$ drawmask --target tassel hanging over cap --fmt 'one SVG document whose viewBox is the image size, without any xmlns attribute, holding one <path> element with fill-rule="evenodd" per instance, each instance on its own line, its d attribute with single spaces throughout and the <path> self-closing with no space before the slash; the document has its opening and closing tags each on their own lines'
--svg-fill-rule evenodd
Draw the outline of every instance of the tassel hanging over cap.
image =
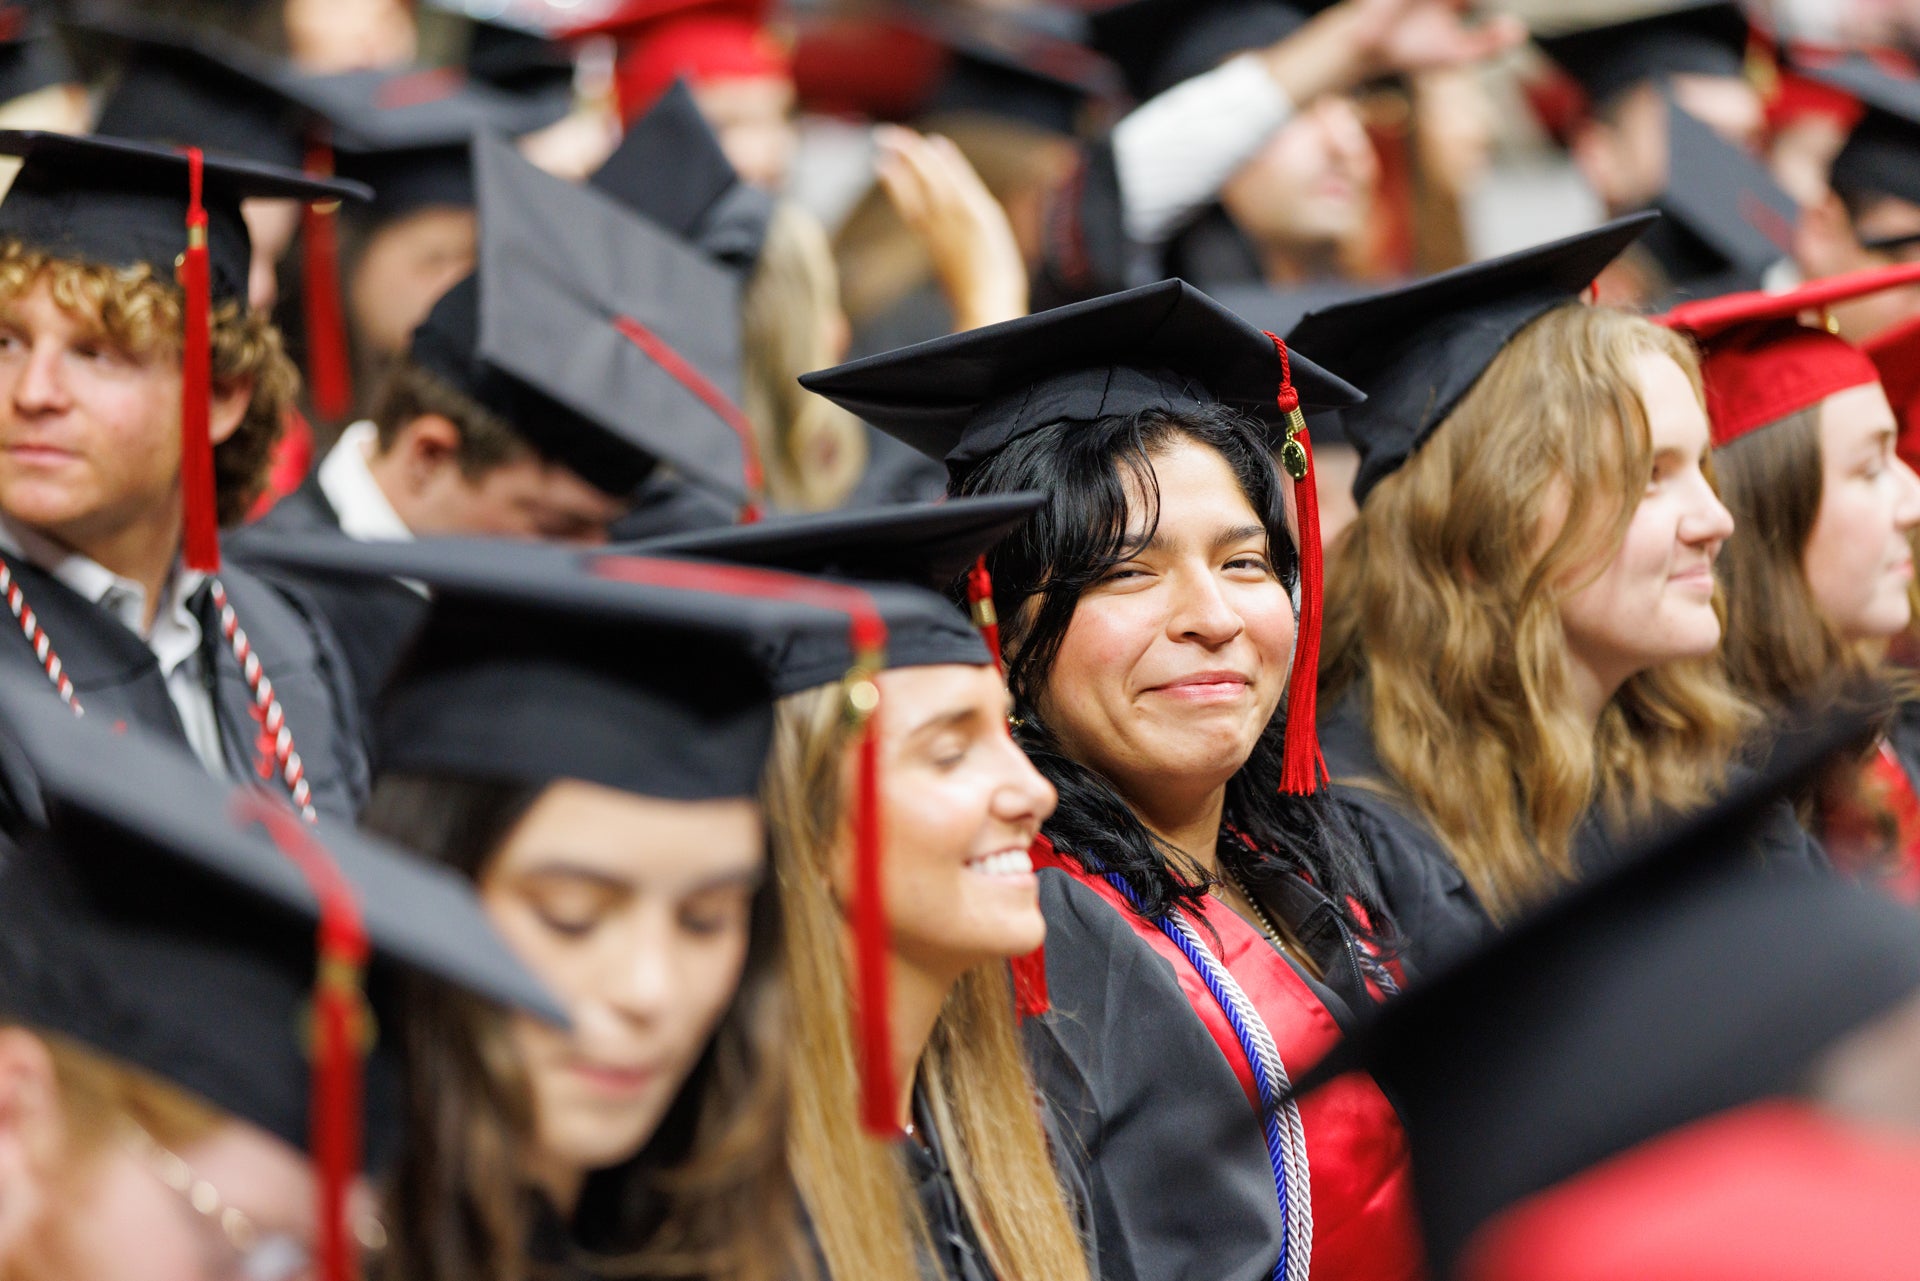
<svg viewBox="0 0 1920 1281">
<path fill-rule="evenodd" d="M 1323 594 L 1323 572 L 1320 527 L 1311 443 L 1297 393 L 1291 382 L 1289 353 L 1283 340 L 1269 332 L 1281 365 L 1277 405 L 1287 418 L 1286 439 L 1281 450 L 1281 464 L 1293 482 L 1299 531 L 1300 605 L 1292 672 L 1289 685 L 1280 792 L 1306 796 L 1316 791 L 1325 772 L 1317 735 L 1317 692 Z"/>
<path fill-rule="evenodd" d="M 179 262 L 179 280 L 184 294 L 183 313 L 180 471 L 184 506 L 184 560 L 189 569 L 212 573 L 219 569 L 217 497 L 210 425 L 211 399 L 211 277 L 208 243 L 208 218 L 203 202 L 204 155 L 199 148 L 188 148 L 189 204 L 186 226 L 187 246 Z"/>
<path fill-rule="evenodd" d="M 354 392 L 341 293 L 338 242 L 338 202 L 305 205 L 302 211 L 303 277 L 308 373 L 314 408 L 323 420 L 345 419 L 354 406 Z M 305 169 L 312 176 L 326 178 L 334 175 L 333 149 L 318 141 L 308 148 Z"/>
</svg>

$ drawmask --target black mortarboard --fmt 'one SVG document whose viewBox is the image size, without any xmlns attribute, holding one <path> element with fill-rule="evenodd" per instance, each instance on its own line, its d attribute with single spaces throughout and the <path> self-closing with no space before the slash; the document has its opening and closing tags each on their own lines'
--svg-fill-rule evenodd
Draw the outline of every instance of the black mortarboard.
<svg viewBox="0 0 1920 1281">
<path fill-rule="evenodd" d="M 947 590 L 997 544 L 1025 523 L 1046 500 L 1041 493 L 1012 493 L 886 508 L 774 518 L 755 524 L 657 538 L 625 549 L 638 553 L 723 561 L 863 582 L 891 583 L 937 591 Z M 985 663 L 991 658 L 987 643 L 956 607 L 930 607 L 921 614 L 888 618 L 887 667 Z M 798 637 L 772 660 L 775 688 L 782 695 L 838 679 L 852 663 L 844 637 Z"/>
<path fill-rule="evenodd" d="M 0 235 L 61 257 L 126 267 L 145 264 L 164 282 L 174 281 L 175 263 L 186 246 L 189 203 L 189 160 L 181 150 L 119 139 L 24 130 L 0 130 L 0 154 L 24 157 L 24 164 L 0 206 Z M 295 171 L 256 162 L 209 156 L 204 161 L 204 199 L 208 221 L 212 298 L 246 300 L 252 246 L 239 206 L 245 198 L 284 198 L 302 201 L 365 200 L 371 193 L 357 182 L 316 179 Z"/>
<path fill-rule="evenodd" d="M 1220 402 L 1248 412 L 1280 432 L 1287 420 L 1275 403 L 1281 371 L 1273 339 L 1179 279 L 1166 281 L 933 340 L 802 376 L 802 384 L 933 458 L 942 460 L 956 478 L 1012 440 L 1056 422 L 1088 421 L 1155 408 L 1177 410 Z M 1293 354 L 1290 373 L 1304 411 L 1357 405 L 1360 393 L 1303 355 Z"/>
<path fill-rule="evenodd" d="M 1798 204 L 1781 188 L 1760 162 L 1726 141 L 1668 97 L 1667 106 L 1670 163 L 1666 189 L 1654 204 L 1668 219 L 1651 231 L 1643 245 L 1658 259 L 1674 292 L 1700 297 L 1759 287 L 1766 271 L 1791 252 L 1793 234 L 1800 215 Z"/>
<path fill-rule="evenodd" d="M 1210 290 L 1210 296 L 1263 331 L 1285 335 L 1308 313 L 1363 296 L 1369 288 L 1354 281 L 1329 281 L 1284 288 L 1260 284 L 1228 285 Z M 1309 415 L 1307 421 L 1315 447 L 1348 444 L 1340 410 L 1330 410 Z"/>
<path fill-rule="evenodd" d="M 16 0 L 0 5 L 0 104 L 56 85 L 80 83 L 80 76 L 61 42 L 49 23 L 35 15 L 35 5 Z"/>
<path fill-rule="evenodd" d="M 559 179 L 536 168 L 504 140 L 484 135 L 474 139 L 481 230 L 476 272 L 442 297 L 412 336 L 412 359 L 505 418 L 542 450 L 611 494 L 630 491 L 659 459 L 670 463 L 689 479 L 733 496 L 756 494 L 760 481 L 752 428 L 736 406 L 742 380 L 737 277 L 603 193 Z"/>
<path fill-rule="evenodd" d="M 773 196 L 740 180 L 684 81 L 678 79 L 654 105 L 628 128 L 618 147 L 589 182 L 717 260 L 740 271 L 750 271 L 759 258 L 774 209 Z"/>
<path fill-rule="evenodd" d="M 1920 989 L 1920 920 L 1901 905 L 1810 870 L 1764 869 L 1754 863 L 1752 835 L 1768 808 L 1806 784 L 1835 752 L 1852 748 L 1868 735 L 1864 722 L 1817 722 L 1797 742 L 1777 749 L 1767 770 L 1700 815 L 1626 853 L 1620 862 L 1389 1004 L 1298 1084 L 1302 1094 L 1345 1070 L 1365 1069 L 1389 1095 L 1407 1130 L 1424 1233 L 1435 1275 L 1445 1275 L 1476 1228 L 1501 1209 L 1645 1139 L 1730 1107 L 1795 1090 L 1816 1057 L 1834 1041 Z"/>
<path fill-rule="evenodd" d="M 310 1142 L 309 1016 L 314 998 L 322 897 L 276 831 L 243 807 L 263 805 L 317 843 L 345 883 L 370 947 L 370 986 L 376 1033 L 368 1094 L 367 1156 L 376 1168 L 393 1155 L 401 1127 L 391 1053 L 401 1041 L 392 979 L 401 970 L 420 973 L 491 1000 L 561 1023 L 565 1014 L 498 937 L 467 880 L 344 827 L 307 828 L 274 798 L 212 778 L 193 759 L 136 730 L 110 734 L 28 689 L 0 688 L 4 730 L 37 775 L 50 826 L 0 862 L 0 1018 L 72 1038 L 111 1058 L 145 1069 L 304 1149 Z"/>
<path fill-rule="evenodd" d="M 1358 502 L 1384 477 L 1399 468 L 1452 410 L 1516 333 L 1550 309 L 1578 299 L 1602 270 L 1658 218 L 1656 214 L 1642 212 L 1596 229 L 1311 312 L 1287 336 L 1288 343 L 1310 352 L 1367 394 L 1365 402 L 1341 413 L 1345 434 L 1361 455 L 1353 492 Z"/>
<path fill-rule="evenodd" d="M 260 53 L 210 31 L 120 11 L 91 10 L 70 25 L 89 38 L 119 46 L 123 52 L 118 80 L 101 107 L 93 127 L 97 134 L 175 145 L 193 145 L 224 154 L 300 170 L 305 162 L 304 126 L 291 102 L 278 91 L 277 80 L 285 74 Z"/>
<path fill-rule="evenodd" d="M 1311 14 L 1326 6 L 1322 0 L 1283 3 L 1278 0 L 1120 0 L 1094 12 L 1090 19 L 1093 46 L 1118 63 L 1134 96 L 1144 101 L 1189 78 L 1206 72 L 1237 53 L 1278 43 L 1302 27 Z"/>
<path fill-rule="evenodd" d="M 1831 65 L 1806 68 L 1804 73 L 1857 99 L 1866 110 L 1831 166 L 1829 183 L 1835 192 L 1850 200 L 1885 194 L 1920 205 L 1920 78 L 1895 73 L 1863 54 L 1855 53 Z"/>
<path fill-rule="evenodd" d="M 1542 49 L 1580 84 L 1596 109 L 1637 84 L 1683 73 L 1743 78 L 1750 26 L 1735 0 L 1690 0 L 1629 19 L 1534 37 Z"/>
<path fill-rule="evenodd" d="M 771 734 L 771 694 L 763 664 L 769 648 L 792 636 L 823 636 L 844 647 L 848 626 L 845 610 L 783 598 L 760 585 L 761 578 L 791 583 L 792 576 L 532 543 L 457 539 L 386 543 L 290 539 L 257 548 L 257 558 L 311 573 L 411 579 L 433 591 L 430 617 L 380 699 L 374 734 L 376 759 L 383 770 L 447 772 L 536 783 L 571 777 L 666 800 L 753 796 Z M 665 565 L 670 587 L 629 568 Z M 899 600 L 899 588 L 874 591 Z M 952 605 L 933 599 L 958 620 Z"/>
<path fill-rule="evenodd" d="M 372 185 L 377 197 L 365 216 L 380 224 L 430 206 L 470 207 L 476 199 L 469 142 L 477 131 L 493 131 L 516 137 L 555 122 L 567 109 L 537 95 L 518 94 L 467 76 L 459 67 L 415 67 L 402 70 L 367 70 L 320 76 L 289 74 L 281 79 L 280 90 L 327 126 L 336 172 Z"/>
<path fill-rule="evenodd" d="M 976 113 L 1016 121 L 1055 133 L 1073 135 L 1080 133 L 1090 103 L 1117 95 L 1120 79 L 1109 62 L 1082 45 L 1059 37 L 1017 13 L 955 8 L 916 13 L 917 23 L 948 52 L 945 69 L 920 109 L 921 114 L 952 112 Z"/>
<path fill-rule="evenodd" d="M 518 95 L 550 99 L 565 106 L 571 107 L 574 75 L 573 56 L 566 46 L 540 31 L 501 20 L 493 20 L 469 15 L 469 40 L 464 64 L 470 76 Z"/>
</svg>

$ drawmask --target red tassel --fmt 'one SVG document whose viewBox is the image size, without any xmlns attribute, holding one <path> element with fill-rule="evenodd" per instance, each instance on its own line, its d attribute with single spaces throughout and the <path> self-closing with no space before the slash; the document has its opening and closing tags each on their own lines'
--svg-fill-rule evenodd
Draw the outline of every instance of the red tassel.
<svg viewBox="0 0 1920 1281">
<path fill-rule="evenodd" d="M 184 509 L 184 559 L 188 568 L 209 573 L 217 572 L 220 564 L 213 454 L 210 432 L 211 382 L 211 286 L 208 247 L 208 221 L 202 198 L 204 154 L 197 148 L 188 148 L 189 206 L 186 225 L 188 242 L 179 269 L 184 298 L 183 316 L 181 429 L 182 451 L 180 467 Z"/>
<path fill-rule="evenodd" d="M 318 903 L 317 965 L 308 1051 L 313 1063 L 310 1105 L 310 1153 L 318 1183 L 318 1274 L 322 1281 L 357 1281 L 361 1255 L 348 1221 L 348 1195 L 361 1166 L 363 1059 L 372 1039 L 372 1024 L 362 986 L 370 948 L 355 892 L 329 855 L 287 809 L 253 793 L 235 798 L 234 815 L 239 822 L 258 822 L 310 886 Z"/>
<path fill-rule="evenodd" d="M 879 689 L 875 678 L 884 667 L 887 630 L 870 595 L 859 589 L 776 571 L 617 555 L 600 555 L 591 560 L 592 572 L 613 580 L 672 589 L 795 601 L 848 614 L 854 663 L 845 680 L 847 711 L 862 727 L 857 750 L 853 805 L 854 887 L 848 913 L 854 948 L 854 1028 L 856 1059 L 860 1074 L 858 1106 L 862 1127 L 875 1136 L 891 1139 L 899 1135 L 892 1061 L 888 984 L 890 943 L 884 898 L 878 740 Z"/>
<path fill-rule="evenodd" d="M 1288 707 L 1279 790 L 1284 794 L 1308 795 L 1317 790 L 1325 769 L 1317 735 L 1317 693 L 1323 597 L 1323 571 L 1320 526 L 1311 442 L 1290 375 L 1290 359 L 1284 341 L 1270 333 L 1282 371 L 1276 402 L 1289 421 L 1281 462 L 1293 480 L 1299 531 L 1300 610 L 1288 696 Z"/>
<path fill-rule="evenodd" d="M 354 393 L 339 275 L 337 202 L 305 205 L 302 212 L 303 273 L 308 373 L 314 408 L 323 420 L 340 420 L 353 410 Z M 315 143 L 308 148 L 305 170 L 319 177 L 331 177 L 334 169 L 332 149 L 324 143 Z"/>
<path fill-rule="evenodd" d="M 991 579 L 984 555 L 978 557 L 969 571 L 967 590 L 972 620 L 985 642 L 997 671 L 1004 677 L 1005 673 L 997 615 L 993 599 Z"/>
<path fill-rule="evenodd" d="M 759 453 L 757 435 L 752 423 L 732 400 L 667 342 L 637 319 L 618 315 L 612 321 L 614 328 L 637 347 L 727 424 L 739 439 L 742 455 L 743 486 L 749 497 L 740 514 L 740 524 L 757 523 L 761 514 L 758 501 L 764 490 L 764 471 Z"/>
</svg>

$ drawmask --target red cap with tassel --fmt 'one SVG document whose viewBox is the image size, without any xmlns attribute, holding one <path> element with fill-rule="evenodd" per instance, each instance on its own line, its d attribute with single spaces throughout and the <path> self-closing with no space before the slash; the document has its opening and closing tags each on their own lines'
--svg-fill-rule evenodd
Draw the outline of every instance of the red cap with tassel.
<svg viewBox="0 0 1920 1281">
<path fill-rule="evenodd" d="M 322 1281 L 355 1281 L 359 1274 L 359 1250 L 348 1220 L 348 1196 L 361 1164 L 364 1059 L 372 1044 L 375 1029 L 363 987 L 370 946 L 356 893 L 330 855 L 286 809 L 255 794 L 242 794 L 234 800 L 236 822 L 257 822 L 306 881 L 319 904 L 317 963 L 307 1050 L 312 1063 L 309 1148 L 317 1176 L 318 1214 L 318 1274 Z"/>
<path fill-rule="evenodd" d="M 1269 332 L 1281 367 L 1276 404 L 1287 417 L 1286 439 L 1280 454 L 1280 462 L 1293 482 L 1298 524 L 1300 575 L 1300 606 L 1288 700 L 1280 791 L 1287 794 L 1308 795 L 1316 790 L 1326 773 L 1317 735 L 1317 693 L 1323 595 L 1323 571 L 1319 516 L 1311 443 L 1298 394 L 1292 383 L 1290 355 L 1284 340 Z"/>
</svg>

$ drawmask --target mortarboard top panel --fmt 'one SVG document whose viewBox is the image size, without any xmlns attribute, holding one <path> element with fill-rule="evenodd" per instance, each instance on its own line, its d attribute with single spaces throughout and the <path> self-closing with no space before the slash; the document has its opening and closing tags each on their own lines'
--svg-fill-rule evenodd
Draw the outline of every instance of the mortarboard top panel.
<svg viewBox="0 0 1920 1281">
<path fill-rule="evenodd" d="M 740 271 L 750 271 L 758 259 L 774 209 L 774 197 L 740 180 L 684 81 L 678 79 L 654 105 L 628 128 L 614 152 L 588 182 L 721 262 Z"/>
<path fill-rule="evenodd" d="M 1342 412 L 1343 431 L 1362 457 L 1353 492 L 1358 502 L 1384 477 L 1399 468 L 1454 408 L 1498 354 L 1524 326 L 1555 307 L 1578 300 L 1600 272 L 1659 217 L 1643 212 L 1585 232 L 1308 313 L 1287 336 L 1289 344 L 1311 353 L 1366 394 L 1365 402 Z"/>
<path fill-rule="evenodd" d="M 1851 200 L 1885 194 L 1920 205 L 1920 77 L 1897 71 L 1863 53 L 1856 52 L 1830 64 L 1805 67 L 1804 74 L 1857 100 L 1866 110 L 1832 165 L 1829 182 L 1836 192 Z"/>
<path fill-rule="evenodd" d="M 1286 335 L 1307 313 L 1357 298 L 1369 292 L 1369 286 L 1350 281 L 1329 281 L 1284 288 L 1258 284 L 1227 285 L 1210 291 L 1213 298 L 1263 331 Z M 1309 434 L 1314 447 L 1348 444 L 1341 411 L 1330 410 L 1308 415 Z"/>
<path fill-rule="evenodd" d="M 1315 13 L 1328 5 L 1322 0 L 1283 3 L 1279 0 L 1122 0 L 1092 9 L 1089 20 L 1092 46 L 1118 64 L 1135 99 L 1146 100 L 1192 77 L 1203 74 L 1237 53 L 1274 44 L 1296 32 Z"/>
<path fill-rule="evenodd" d="M 1116 98 L 1122 86 L 1116 68 L 1101 55 L 1021 14 L 980 10 L 910 10 L 911 21 L 946 51 L 945 68 L 918 109 L 920 114 L 949 113 L 981 114 L 1068 136 L 1080 134 L 1091 104 Z"/>
<path fill-rule="evenodd" d="M 0 860 L 0 1008 L 5 1017 L 83 1041 L 98 1051 L 157 1073 L 304 1149 L 308 1141 L 308 1056 L 302 1028 L 313 990 L 319 905 L 309 882 L 266 830 L 236 807 L 259 794 L 212 778 L 189 756 L 139 731 L 113 735 L 12 684 L 0 684 L 5 735 L 34 772 L 47 807 L 50 828 L 23 851 Z M 385 999 L 396 971 L 413 971 L 559 1024 L 565 1013 L 500 940 L 466 880 L 348 828 L 309 829 L 351 888 L 373 953 L 372 994 L 377 1018 L 393 1014 Z M 369 1141 L 374 1165 L 389 1155 L 399 1122 L 384 1050 L 398 1038 L 376 1042 Z"/>
<path fill-rule="evenodd" d="M 0 155 L 21 156 L 25 162 L 0 207 L 0 234 L 57 256 L 122 266 L 147 265 L 162 281 L 174 280 L 174 262 L 186 246 L 189 170 L 187 155 L 179 149 L 93 135 L 67 135 L 31 130 L 0 130 Z M 370 190 L 353 181 L 319 179 L 291 170 L 243 159 L 208 156 L 204 163 L 204 201 L 209 220 L 209 246 L 213 298 L 245 300 L 252 247 L 239 206 L 247 198 L 291 199 L 306 202 L 369 199 Z"/>
<path fill-rule="evenodd" d="M 1302 1094 L 1344 1072 L 1364 1068 L 1388 1092 L 1408 1129 L 1424 1232 L 1437 1275 L 1447 1273 L 1476 1228 L 1501 1210 L 1643 1140 L 1724 1109 L 1797 1089 L 1813 1059 L 1834 1041 L 1920 989 L 1920 919 L 1885 897 L 1816 873 L 1758 867 L 1750 838 L 1765 814 L 1814 779 L 1836 753 L 1853 750 L 1871 735 L 1865 717 L 1814 719 L 1794 740 L 1776 745 L 1767 768 L 1708 809 L 1633 848 L 1585 884 L 1517 922 L 1483 948 L 1407 990 L 1298 1083 Z"/>
<path fill-rule="evenodd" d="M 278 90 L 286 73 L 263 54 L 214 32 L 119 9 L 93 5 L 66 24 L 82 36 L 119 50 L 119 77 L 100 108 L 93 129 L 99 134 L 174 145 L 190 145 L 293 169 L 303 167 L 305 125 L 291 100 Z"/>
<path fill-rule="evenodd" d="M 1678 252 L 1675 260 L 1697 262 L 1697 275 L 1682 267 L 1673 283 L 1678 290 L 1699 296 L 1758 286 L 1765 271 L 1791 253 L 1793 236 L 1800 217 L 1799 205 L 1780 187 L 1760 162 L 1731 144 L 1668 98 L 1667 105 L 1670 161 L 1667 186 L 1655 206 L 1669 218 L 1668 226 L 1684 231 L 1702 253 Z"/>
<path fill-rule="evenodd" d="M 1046 500 L 1044 493 L 1017 493 L 869 510 L 777 518 L 750 525 L 654 539 L 630 549 L 636 552 L 732 562 L 862 582 L 893 583 L 930 592 L 946 591 L 980 557 L 1018 530 Z M 885 661 L 888 668 L 950 664 L 984 664 L 993 660 L 979 632 L 947 597 L 928 597 L 924 611 L 889 615 Z M 854 659 L 844 634 L 788 638 L 770 662 L 776 693 L 783 695 L 836 680 Z"/>
<path fill-rule="evenodd" d="M 1601 109 L 1615 97 L 1643 82 L 1658 81 L 1679 73 L 1743 78 L 1751 27 L 1739 5 L 1731 0 L 1690 0 L 1622 20 L 1534 36 L 1539 47 L 1582 86 L 1593 109 Z"/>
<path fill-rule="evenodd" d="M 386 689 L 376 718 L 374 755 L 381 768 L 507 778 L 533 783 L 573 777 L 656 798 L 690 800 L 754 796 L 771 736 L 770 655 L 791 643 L 846 646 L 850 619 L 820 580 L 755 570 L 510 541 L 446 539 L 366 545 L 337 539 L 290 539 L 257 548 L 257 559 L 313 573 L 355 578 L 400 577 L 424 583 L 434 592 L 429 620 Z M 949 602 L 928 593 L 877 585 L 869 590 L 884 619 L 962 618 Z"/>
<path fill-rule="evenodd" d="M 1014 439 L 1057 422 L 1082 422 L 1154 408 L 1176 410 L 1220 402 L 1252 414 L 1280 434 L 1286 423 L 1275 402 L 1282 370 L 1272 339 L 1182 280 L 1166 281 L 934 340 L 801 376 L 802 384 L 947 466 L 955 477 Z M 1361 394 L 1302 353 L 1291 354 L 1291 374 L 1303 408 L 1309 412 L 1357 404 Z"/>
<path fill-rule="evenodd" d="M 482 135 L 474 141 L 481 230 L 476 274 L 442 298 L 413 337 L 414 357 L 487 405 L 503 404 L 513 424 L 610 493 L 637 485 L 655 460 L 667 461 L 697 483 L 737 497 L 753 489 L 752 429 L 736 408 L 741 386 L 738 278 L 607 195 L 545 174 L 498 137 Z M 538 407 L 516 405 L 501 376 L 564 410 L 544 424 L 534 417 Z"/>
</svg>

